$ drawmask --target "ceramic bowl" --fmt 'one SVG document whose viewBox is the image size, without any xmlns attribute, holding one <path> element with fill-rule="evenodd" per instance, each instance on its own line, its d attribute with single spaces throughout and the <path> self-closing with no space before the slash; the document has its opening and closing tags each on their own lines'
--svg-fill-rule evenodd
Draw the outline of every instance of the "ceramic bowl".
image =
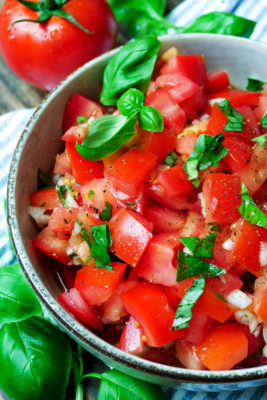
<svg viewBox="0 0 267 400">
<path fill-rule="evenodd" d="M 21 265 L 29 281 L 41 301 L 66 332 L 77 342 L 94 355 L 110 365 L 131 375 L 152 382 L 175 387 L 179 386 L 190 390 L 213 391 L 236 389 L 244 389 L 249 387 L 262 385 L 267 383 L 267 366 L 227 371 L 196 371 L 154 363 L 123 352 L 102 340 L 74 319 L 56 302 L 60 289 L 51 270 L 48 265 L 47 258 L 33 250 L 31 239 L 36 235 L 37 229 L 27 210 L 29 203 L 29 194 L 37 188 L 37 168 L 47 171 L 52 168 L 56 154 L 63 150 L 63 145 L 60 139 L 63 110 L 69 97 L 76 92 L 98 100 L 102 79 L 103 70 L 108 61 L 118 51 L 115 49 L 89 62 L 74 72 L 49 94 L 36 110 L 23 132 L 15 151 L 10 170 L 8 185 L 8 221 L 15 249 Z M 190 54 L 199 53 L 204 55 L 209 72 L 219 67 L 228 72 L 232 82 L 236 87 L 245 88 L 248 76 L 267 81 L 267 46 L 263 44 L 246 39 L 234 37 L 208 34 L 186 34 L 160 37 L 162 44 L 161 53 L 172 46 L 176 46 L 181 54 Z"/>
</svg>

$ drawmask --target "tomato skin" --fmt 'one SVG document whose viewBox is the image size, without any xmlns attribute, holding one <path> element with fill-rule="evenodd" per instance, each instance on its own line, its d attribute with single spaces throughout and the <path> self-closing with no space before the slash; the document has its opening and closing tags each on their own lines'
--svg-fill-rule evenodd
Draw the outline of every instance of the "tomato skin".
<svg viewBox="0 0 267 400">
<path fill-rule="evenodd" d="M 196 346 L 193 344 L 188 342 L 182 338 L 183 339 L 179 339 L 176 341 L 175 352 L 176 358 L 180 361 L 183 366 L 189 369 L 196 370 L 203 370 L 207 369 L 205 367 L 199 359 L 196 353 Z"/>
<path fill-rule="evenodd" d="M 233 173 L 237 172 L 243 168 L 250 160 L 252 152 L 252 148 L 250 144 L 245 141 L 241 139 L 238 139 L 234 137 L 229 137 L 223 142 L 223 146 L 229 149 L 229 153 L 224 157 L 224 161 L 229 171 Z"/>
<path fill-rule="evenodd" d="M 167 131 L 162 133 L 158 132 L 153 132 L 145 131 L 140 129 L 141 135 L 141 148 L 149 152 L 157 155 L 159 163 L 164 161 L 169 152 L 173 151 L 175 148 L 176 140 L 175 136 L 171 135 Z"/>
<path fill-rule="evenodd" d="M 120 339 L 120 349 L 128 353 L 137 353 L 142 351 L 144 346 L 144 341 L 143 343 L 142 337 L 144 334 L 142 327 L 135 321 L 133 317 L 130 316 L 129 320 L 125 326 Z"/>
<path fill-rule="evenodd" d="M 172 331 L 171 329 L 175 314 L 169 305 L 167 298 L 161 288 L 157 285 L 152 284 L 148 282 L 141 282 L 129 290 L 121 294 L 121 297 L 124 303 L 126 309 L 133 317 L 133 318 L 139 322 L 143 329 L 146 337 L 147 344 L 154 347 L 160 347 L 183 335 L 183 331 Z"/>
<path fill-rule="evenodd" d="M 208 97 L 209 99 L 220 98 L 228 98 L 230 102 L 233 107 L 240 106 L 244 105 L 257 106 L 259 98 L 260 98 L 261 94 L 257 92 L 242 90 L 234 89 L 231 89 L 227 90 L 221 91 L 214 93 Z"/>
<path fill-rule="evenodd" d="M 254 311 L 257 315 L 264 323 L 265 324 L 267 324 L 267 285 L 265 284 L 260 286 L 259 286 L 254 293 L 253 298 L 253 307 Z"/>
<path fill-rule="evenodd" d="M 194 187 L 189 180 L 187 175 L 184 169 L 181 165 L 177 165 L 162 172 L 158 175 L 157 180 L 163 187 L 165 191 L 167 197 L 174 197 L 186 193 L 194 191 Z"/>
<path fill-rule="evenodd" d="M 75 222 L 78 216 L 79 210 L 78 208 L 68 207 L 56 207 L 53 211 L 49 220 L 48 224 L 49 228 L 55 232 L 59 232 L 67 234 L 71 233 L 74 227 Z"/>
<path fill-rule="evenodd" d="M 58 196 L 57 190 L 54 188 L 48 188 L 46 189 L 39 190 L 35 192 L 33 192 L 30 196 L 30 202 L 31 206 L 42 207 L 43 207 L 47 210 L 51 210 L 55 208 L 55 207 L 59 207 L 63 205 L 62 204 Z"/>
<path fill-rule="evenodd" d="M 175 211 L 167 209 L 160 207 L 152 207 L 147 209 L 145 215 L 153 224 L 153 231 L 158 234 L 161 233 L 172 232 L 181 229 L 185 223 L 186 215 L 184 211 Z"/>
<path fill-rule="evenodd" d="M 107 3 L 103 0 L 96 1 L 92 0 L 69 0 L 62 8 L 73 16 L 76 20 L 94 34 L 88 34 L 64 18 L 54 16 L 44 23 L 22 22 L 15 25 L 8 31 L 8 27 L 15 21 L 22 19 L 36 19 L 39 14 L 15 0 L 6 0 L 0 14 L 0 49 L 5 60 L 14 73 L 32 85 L 45 89 L 50 90 L 74 70 L 91 59 L 109 50 L 115 45 L 117 33 L 117 26 L 112 12 Z"/>
<path fill-rule="evenodd" d="M 221 91 L 229 87 L 230 83 L 228 74 L 224 71 L 217 69 L 207 75 L 207 90 L 209 94 L 212 93 L 216 92 Z"/>
</svg>

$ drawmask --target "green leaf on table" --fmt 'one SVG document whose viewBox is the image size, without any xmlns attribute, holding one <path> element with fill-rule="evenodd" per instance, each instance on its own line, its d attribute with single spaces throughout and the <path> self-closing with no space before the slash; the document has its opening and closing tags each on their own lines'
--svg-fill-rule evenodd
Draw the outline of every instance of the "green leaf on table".
<svg viewBox="0 0 267 400">
<path fill-rule="evenodd" d="M 248 80 L 247 87 L 246 85 L 246 90 L 258 92 L 262 91 L 263 87 L 266 82 L 260 80 L 256 78 L 253 78 L 249 77 Z"/>
<path fill-rule="evenodd" d="M 145 101 L 145 97 L 143 93 L 139 90 L 134 88 L 131 88 L 126 91 L 119 99 L 117 103 L 117 106 L 119 111 L 122 115 L 129 116 L 135 115 L 140 112 L 140 111 L 144 105 Z"/>
<path fill-rule="evenodd" d="M 96 161 L 100 160 L 115 152 L 120 149 L 125 142 L 132 137 L 135 129 L 135 125 L 137 120 L 137 116 L 128 117 L 121 115 L 104 115 L 93 121 L 85 138 L 83 139 L 82 144 L 76 143 L 75 147 L 80 155 L 86 159 Z"/>
<path fill-rule="evenodd" d="M 199 33 L 213 33 L 217 34 L 239 36 L 249 38 L 255 28 L 256 22 L 230 13 L 222 12 L 218 11 L 214 11 L 203 15 L 199 17 L 189 25 L 183 28 L 183 33 L 190 33 L 194 32 Z"/>
<path fill-rule="evenodd" d="M 64 400 L 71 366 L 71 351 L 69 342 L 66 336 L 55 327 L 45 320 L 35 317 L 24 321 L 3 325 L 0 331 L 0 387 L 5 391 L 8 396 L 14 400 Z"/>
<path fill-rule="evenodd" d="M 103 79 L 103 87 L 100 98 L 103 105 L 116 105 L 119 98 L 128 88 L 135 88 L 144 93 L 146 90 L 151 78 L 159 49 L 161 45 L 160 41 L 154 35 L 148 35 L 130 42 L 123 46 L 111 59 L 105 68 Z"/>
<path fill-rule="evenodd" d="M 6 323 L 17 322 L 28 318 L 41 312 L 41 307 L 34 292 L 22 271 L 19 264 L 0 267 L 0 325 Z"/>
<path fill-rule="evenodd" d="M 196 276 L 201 274 L 204 278 L 207 277 L 219 276 L 225 274 L 226 270 L 215 265 L 207 262 L 199 258 L 181 251 L 179 249 L 178 254 L 177 276 L 176 281 L 180 282 L 188 278 Z"/>
<path fill-rule="evenodd" d="M 38 190 L 42 190 L 41 189 L 54 187 L 54 184 L 51 175 L 47 173 L 45 173 L 40 169 L 38 169 L 37 180 L 37 186 Z"/>
<path fill-rule="evenodd" d="M 262 127 L 262 128 L 267 129 L 267 112 L 265 112 L 265 113 L 260 121 L 260 123 Z"/>
<path fill-rule="evenodd" d="M 175 165 L 175 161 L 176 162 L 178 158 L 177 154 L 173 151 L 169 153 L 168 154 L 165 159 L 163 163 L 163 164 L 167 165 L 171 167 Z"/>
<path fill-rule="evenodd" d="M 105 208 L 101 210 L 101 212 L 99 214 L 99 218 L 103 221 L 109 221 L 111 219 L 112 215 L 112 211 L 113 207 L 109 202 L 105 202 Z"/>
<path fill-rule="evenodd" d="M 241 197 L 242 201 L 239 207 L 238 206 L 238 210 L 244 219 L 250 223 L 250 224 L 259 226 L 265 228 L 267 228 L 267 217 L 263 211 L 259 208 L 258 208 L 253 199 L 250 195 L 244 183 L 242 181 L 241 188 Z"/>
<path fill-rule="evenodd" d="M 245 122 L 244 121 L 244 116 L 240 113 L 233 107 L 231 105 L 228 99 L 226 99 L 217 104 L 219 108 L 226 116 L 228 120 L 223 130 L 226 132 L 243 132 Z"/>
<path fill-rule="evenodd" d="M 252 139 L 252 141 L 257 143 L 261 146 L 259 147 L 264 147 L 266 145 L 267 141 L 267 133 L 265 134 L 264 134 L 255 138 Z"/>
<path fill-rule="evenodd" d="M 179 238 L 183 245 L 189 249 L 195 257 L 206 258 L 212 258 L 213 256 L 213 249 L 217 236 L 215 233 L 208 233 L 206 237 L 204 238 L 199 238 L 196 236 Z"/>
<path fill-rule="evenodd" d="M 189 326 L 189 322 L 192 317 L 192 310 L 197 301 L 203 293 L 205 288 L 205 279 L 202 275 L 201 277 L 195 279 L 192 285 L 188 288 L 186 293 L 179 304 L 175 314 L 175 316 L 172 327 L 172 330 L 177 330 L 185 328 Z"/>
<path fill-rule="evenodd" d="M 160 386 L 154 385 L 125 374 L 115 369 L 112 369 L 101 374 L 95 373 L 90 373 L 83 376 L 82 379 L 86 378 L 93 377 L 101 379 L 101 382 L 98 395 L 98 399 L 105 400 L 119 400 L 117 399 L 126 400 L 164 400 L 165 396 Z"/>
<path fill-rule="evenodd" d="M 193 150 L 187 159 L 183 166 L 185 171 L 193 185 L 198 188 L 200 184 L 200 180 L 198 176 L 198 171 L 204 170 L 210 166 L 218 166 L 220 160 L 228 154 L 229 150 L 225 148 L 222 144 L 224 140 L 223 134 L 215 136 L 210 136 L 205 134 L 201 134 L 198 138 Z"/>
<path fill-rule="evenodd" d="M 156 108 L 149 106 L 145 106 L 140 110 L 139 117 L 139 124 L 141 128 L 148 131 L 157 132 L 162 132 L 163 130 L 164 124 L 163 119 L 161 114 Z"/>
</svg>

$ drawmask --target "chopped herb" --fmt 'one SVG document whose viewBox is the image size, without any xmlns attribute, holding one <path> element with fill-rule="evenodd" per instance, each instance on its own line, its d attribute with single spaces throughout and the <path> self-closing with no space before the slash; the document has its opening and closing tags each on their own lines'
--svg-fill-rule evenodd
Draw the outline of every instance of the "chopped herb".
<svg viewBox="0 0 267 400">
<path fill-rule="evenodd" d="M 161 86 L 157 86 L 156 89 L 157 90 L 161 88 Z"/>
<path fill-rule="evenodd" d="M 192 285 L 188 288 L 186 293 L 180 303 L 176 311 L 175 316 L 172 327 L 172 330 L 177 330 L 185 328 L 189 326 L 189 322 L 192 317 L 192 310 L 197 301 L 203 293 L 205 288 L 205 277 L 200 277 L 195 279 Z"/>
<path fill-rule="evenodd" d="M 209 226 L 210 231 L 217 232 L 222 232 L 220 225 L 215 223 L 210 223 L 208 224 Z"/>
<path fill-rule="evenodd" d="M 221 294 L 216 291 L 215 292 L 216 296 L 221 300 L 224 302 L 228 304 L 228 302 L 225 298 L 225 297 L 221 295 Z"/>
<path fill-rule="evenodd" d="M 88 261 L 90 261 L 92 257 L 91 256 L 87 256 L 89 257 L 86 257 L 85 262 L 86 264 L 90 262 Z"/>
<path fill-rule="evenodd" d="M 265 113 L 260 121 L 261 126 L 265 129 L 267 129 L 267 112 L 265 112 Z"/>
<path fill-rule="evenodd" d="M 95 205 L 93 208 L 96 214 L 97 212 L 98 214 L 98 209 Z"/>
<path fill-rule="evenodd" d="M 244 183 L 242 181 L 241 188 L 241 195 L 242 201 L 239 207 L 238 206 L 238 210 L 245 220 L 249 222 L 250 224 L 259 226 L 265 228 L 267 228 L 267 217 L 263 211 L 259 208 L 258 208 L 253 199 L 250 195 Z"/>
<path fill-rule="evenodd" d="M 77 119 L 77 124 L 80 125 L 84 123 L 87 123 L 88 122 L 88 118 L 84 116 L 78 116 Z"/>
<path fill-rule="evenodd" d="M 42 202 L 44 203 L 41 203 L 40 207 L 45 207 L 46 203 L 47 202 Z"/>
<path fill-rule="evenodd" d="M 198 138 L 193 150 L 189 156 L 183 167 L 191 182 L 197 189 L 200 184 L 200 180 L 198 176 L 198 171 L 204 170 L 210 166 L 218 166 L 220 160 L 228 154 L 229 150 L 222 145 L 222 141 L 224 141 L 224 136 L 222 134 L 215 136 L 210 136 L 205 134 L 201 134 Z"/>
<path fill-rule="evenodd" d="M 246 90 L 258 92 L 262 91 L 263 87 L 266 82 L 262 81 L 258 79 L 249 77 L 247 85 Z"/>
<path fill-rule="evenodd" d="M 99 218 L 103 221 L 109 221 L 111 219 L 112 215 L 112 211 L 113 207 L 109 202 L 105 202 L 105 208 L 103 209 L 102 210 L 99 214 Z"/>
<path fill-rule="evenodd" d="M 267 133 L 265 134 L 264 134 L 255 138 L 252 139 L 253 142 L 255 142 L 259 143 L 260 147 L 264 147 L 266 145 L 267 139 Z M 267 118 L 265 119 L 267 120 Z M 267 121 L 265 122 L 267 123 Z"/>
<path fill-rule="evenodd" d="M 207 262 L 199 258 L 186 253 L 179 250 L 178 253 L 177 277 L 176 280 L 180 282 L 190 277 L 193 277 L 201 274 L 204 278 L 207 277 L 218 276 L 226 273 L 226 270 L 215 265 Z"/>
<path fill-rule="evenodd" d="M 234 108 L 231 105 L 228 99 L 226 99 L 217 104 L 219 108 L 224 114 L 225 114 L 228 120 L 223 130 L 226 132 L 242 132 L 245 123 L 244 120 L 244 116 L 240 113 Z"/>
<path fill-rule="evenodd" d="M 63 206 L 67 206 L 67 203 L 65 197 L 67 191 L 72 189 L 72 186 L 68 185 L 57 185 L 56 187 L 59 198 Z"/>
<path fill-rule="evenodd" d="M 40 169 L 38 169 L 38 173 L 37 177 L 38 183 L 38 190 L 40 190 L 45 188 L 49 188 L 53 187 L 53 181 L 50 175 L 45 173 Z"/>
<path fill-rule="evenodd" d="M 87 244 L 90 249 L 91 249 L 91 243 L 88 231 L 80 220 L 77 217 L 76 221 L 80 226 L 81 231 L 81 235 L 83 239 Z"/>
<path fill-rule="evenodd" d="M 95 192 L 93 190 L 90 190 L 89 194 L 88 192 L 88 198 L 91 199 Z"/>
<path fill-rule="evenodd" d="M 129 206 L 130 206 L 131 210 L 135 211 L 136 207 L 136 204 L 135 203 L 130 201 L 126 201 L 126 205 Z"/>
<path fill-rule="evenodd" d="M 212 252 L 217 236 L 215 233 L 208 233 L 206 237 L 206 238 L 201 239 L 196 236 L 190 237 L 180 238 L 181 241 L 184 245 L 186 247 L 190 250 L 195 257 L 206 258 L 212 258 L 213 256 Z"/>
<path fill-rule="evenodd" d="M 68 221 L 65 217 L 63 220 L 65 224 L 68 224 Z"/>
<path fill-rule="evenodd" d="M 163 163 L 163 164 L 167 165 L 171 167 L 174 166 L 175 163 L 178 158 L 177 154 L 174 151 L 169 153 L 168 154 Z"/>
</svg>

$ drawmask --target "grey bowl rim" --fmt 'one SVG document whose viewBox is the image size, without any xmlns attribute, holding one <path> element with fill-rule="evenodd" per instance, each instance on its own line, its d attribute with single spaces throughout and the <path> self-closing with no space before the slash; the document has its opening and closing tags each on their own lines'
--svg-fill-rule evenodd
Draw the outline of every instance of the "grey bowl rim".
<svg viewBox="0 0 267 400">
<path fill-rule="evenodd" d="M 63 88 L 85 70 L 92 67 L 100 62 L 107 60 L 119 51 L 120 47 L 105 53 L 86 63 L 69 75 L 52 90 L 45 97 L 33 113 L 22 132 L 13 154 L 8 177 L 7 192 L 7 214 L 8 224 L 14 249 L 19 262 L 26 277 L 40 300 L 51 313 L 58 323 L 68 332 L 87 347 L 92 349 L 107 358 L 128 368 L 134 369 L 149 375 L 153 375 L 177 383 L 211 384 L 234 383 L 245 381 L 255 381 L 263 379 L 267 377 L 267 365 L 250 368 L 246 368 L 226 371 L 195 370 L 170 366 L 149 361 L 130 354 L 125 353 L 114 346 L 107 343 L 77 321 L 59 305 L 59 303 L 55 300 L 36 273 L 28 257 L 21 238 L 16 213 L 15 193 L 17 169 L 24 146 L 30 135 L 35 123 L 46 107 Z M 215 42 L 226 41 L 230 43 L 235 42 L 249 46 L 256 46 L 267 50 L 267 44 L 235 36 L 227 36 L 215 34 L 191 33 L 182 34 L 166 35 L 157 37 L 163 42 L 181 38 L 190 40 L 208 38 Z"/>
</svg>

